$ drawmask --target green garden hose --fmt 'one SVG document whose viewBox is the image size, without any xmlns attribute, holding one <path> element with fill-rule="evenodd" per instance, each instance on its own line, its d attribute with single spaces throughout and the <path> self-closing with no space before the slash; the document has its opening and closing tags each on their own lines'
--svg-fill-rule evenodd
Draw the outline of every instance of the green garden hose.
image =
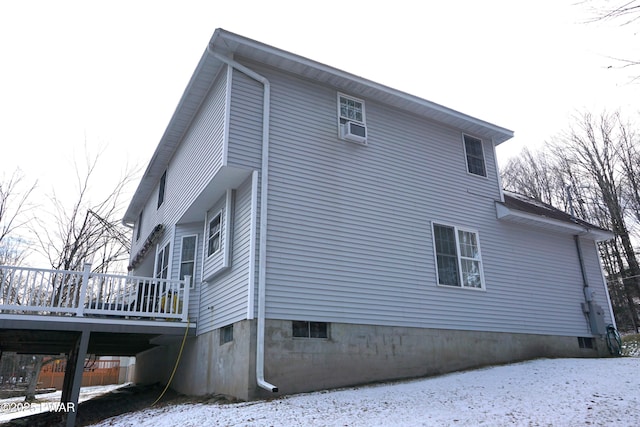
<svg viewBox="0 0 640 427">
<path fill-rule="evenodd" d="M 607 330 L 606 335 L 606 341 L 610 354 L 617 356 L 621 356 L 622 345 L 621 338 L 618 332 L 612 324 L 608 324 L 606 330 Z"/>
</svg>

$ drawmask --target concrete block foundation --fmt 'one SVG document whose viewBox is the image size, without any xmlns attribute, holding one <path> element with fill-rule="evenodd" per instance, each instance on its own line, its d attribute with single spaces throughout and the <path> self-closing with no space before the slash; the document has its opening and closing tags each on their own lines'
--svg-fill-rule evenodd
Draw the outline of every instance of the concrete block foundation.
<svg viewBox="0 0 640 427">
<path fill-rule="evenodd" d="M 543 357 L 600 357 L 608 355 L 604 340 L 592 338 L 593 348 L 580 348 L 578 337 L 470 331 L 329 323 L 329 338 L 293 338 L 291 320 L 270 320 L 266 321 L 265 340 L 265 379 L 279 388 L 277 395 L 289 394 L 384 381 L 428 376 L 484 366 L 509 363 Z M 187 340 L 172 386 L 175 390 L 188 395 L 222 394 L 245 400 L 275 396 L 256 386 L 255 371 L 256 320 L 246 320 L 233 324 L 233 342 L 221 343 L 219 329 Z M 170 343 L 138 355 L 136 366 L 136 383 L 167 382 L 182 343 Z"/>
<path fill-rule="evenodd" d="M 277 386 L 282 394 L 287 394 L 390 380 L 428 376 L 484 366 L 508 363 L 544 357 L 594 357 L 606 355 L 606 345 L 594 339 L 594 349 L 579 348 L 577 337 L 417 328 L 330 323 L 329 339 L 293 338 L 290 321 L 268 320 L 266 338 L 265 375 L 267 380 Z"/>
</svg>

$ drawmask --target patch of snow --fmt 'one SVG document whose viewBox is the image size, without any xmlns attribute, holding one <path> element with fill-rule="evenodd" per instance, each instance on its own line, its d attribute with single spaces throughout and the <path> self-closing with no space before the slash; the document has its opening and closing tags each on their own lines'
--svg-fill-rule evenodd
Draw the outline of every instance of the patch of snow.
<svg viewBox="0 0 640 427">
<path fill-rule="evenodd" d="M 288 396 L 274 400 L 226 404 L 184 404 L 148 409 L 104 420 L 93 427 L 184 426 L 386 426 L 453 425 L 457 426 L 568 425 L 601 425 L 640 426 L 640 379 L 637 373 L 640 369 L 640 358 L 625 358 L 599 359 L 544 359 L 417 380 Z"/>
<path fill-rule="evenodd" d="M 640 357 L 640 342 L 636 339 L 637 340 L 623 341 L 622 350 L 622 354 L 625 356 L 636 357 Z"/>
<path fill-rule="evenodd" d="M 4 399 L 0 399 L 0 422 L 5 422 L 14 419 L 52 410 L 61 400 L 62 391 L 51 392 L 53 393 L 36 394 L 37 403 L 24 403 L 24 396 Z M 128 384 L 118 384 L 114 385 L 84 387 L 80 388 L 79 403 L 103 394 L 107 393 L 115 389 L 126 386 Z"/>
</svg>

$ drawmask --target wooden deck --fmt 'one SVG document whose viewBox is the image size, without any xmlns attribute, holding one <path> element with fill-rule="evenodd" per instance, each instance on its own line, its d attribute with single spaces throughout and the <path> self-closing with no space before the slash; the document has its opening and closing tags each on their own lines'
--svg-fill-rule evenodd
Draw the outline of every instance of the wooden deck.
<svg viewBox="0 0 640 427">
<path fill-rule="evenodd" d="M 67 369 L 65 373 L 61 402 L 77 408 L 80 387 L 82 382 L 83 362 L 88 354 L 98 355 L 133 356 L 154 346 L 184 340 L 195 333 L 195 324 L 190 322 L 188 310 L 191 278 L 186 276 L 184 280 L 174 280 L 123 275 L 91 273 L 91 265 L 86 264 L 82 271 L 53 270 L 12 266 L 0 266 L 0 353 L 10 351 L 31 354 L 66 354 Z M 76 414 L 74 410 L 66 414 L 66 426 L 75 425 Z"/>
<path fill-rule="evenodd" d="M 50 321 L 56 321 L 54 316 L 95 317 L 107 317 L 115 319 L 149 319 L 188 322 L 188 312 L 190 284 L 190 277 L 180 280 L 174 280 L 122 275 L 91 273 L 89 263 L 82 271 L 53 270 L 8 266 L 0 266 L 0 320 L 4 314 L 15 314 L 50 316 Z"/>
<path fill-rule="evenodd" d="M 82 271 L 69 271 L 7 266 L 0 266 L 0 351 L 11 351 L 36 354 L 54 354 L 67 353 L 78 332 L 86 331 L 91 334 L 88 350 L 90 354 L 122 356 L 131 356 L 154 346 L 154 341 L 161 336 L 171 337 L 182 336 L 187 328 L 190 335 L 195 333 L 195 324 L 189 322 L 188 311 L 190 287 L 190 277 L 180 280 L 173 280 L 123 275 L 91 273 L 88 263 Z"/>
</svg>

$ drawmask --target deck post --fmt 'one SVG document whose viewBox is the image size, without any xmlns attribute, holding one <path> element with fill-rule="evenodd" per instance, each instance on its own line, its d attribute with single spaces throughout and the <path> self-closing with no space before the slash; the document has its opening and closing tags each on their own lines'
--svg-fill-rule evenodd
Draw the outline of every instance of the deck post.
<svg viewBox="0 0 640 427">
<path fill-rule="evenodd" d="M 66 414 L 66 427 L 74 427 L 75 425 L 79 402 L 79 395 L 84 369 L 84 365 L 88 347 L 90 335 L 90 330 L 87 328 L 83 328 L 69 353 L 63 385 L 61 402 L 63 410 Z"/>
<path fill-rule="evenodd" d="M 87 291 L 89 279 L 92 263 L 84 263 L 83 273 L 80 291 L 80 296 L 78 302 L 78 306 L 76 309 L 76 314 L 79 318 L 83 316 L 85 297 L 86 298 Z"/>
<path fill-rule="evenodd" d="M 189 300 L 192 276 L 188 275 L 185 275 L 183 284 L 184 288 L 183 298 L 182 315 L 181 319 L 184 323 L 188 321 L 188 314 Z"/>
</svg>

